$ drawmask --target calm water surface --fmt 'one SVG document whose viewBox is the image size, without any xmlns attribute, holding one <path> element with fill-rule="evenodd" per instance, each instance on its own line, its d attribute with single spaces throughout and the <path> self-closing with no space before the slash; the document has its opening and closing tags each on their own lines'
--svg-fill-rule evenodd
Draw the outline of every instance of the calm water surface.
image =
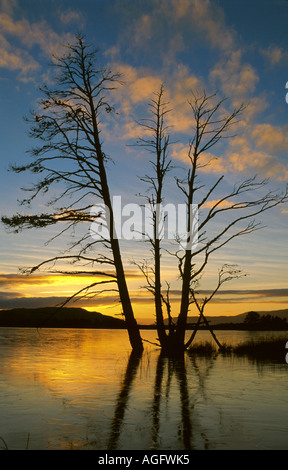
<svg viewBox="0 0 288 470">
<path fill-rule="evenodd" d="M 11 450 L 25 449 L 28 443 L 28 449 L 96 449 L 100 450 L 117 449 L 125 450 L 144 449 L 176 450 L 181 449 L 274 449 L 288 450 L 288 365 L 284 362 L 287 351 L 283 351 L 283 364 L 258 364 L 245 359 L 217 356 L 213 358 L 191 357 L 187 354 L 183 361 L 170 361 L 161 357 L 158 349 L 148 343 L 141 360 L 136 361 L 130 357 L 130 348 L 126 331 L 99 330 L 44 329 L 0 328 L 0 436 Z M 216 332 L 220 340 L 229 344 L 242 342 L 249 337 L 249 333 L 232 331 Z M 142 336 L 150 341 L 155 339 L 155 331 L 143 331 Z M 198 341 L 209 337 L 209 332 L 199 332 Z M 5 446 L 0 440 L 0 449 Z"/>
</svg>

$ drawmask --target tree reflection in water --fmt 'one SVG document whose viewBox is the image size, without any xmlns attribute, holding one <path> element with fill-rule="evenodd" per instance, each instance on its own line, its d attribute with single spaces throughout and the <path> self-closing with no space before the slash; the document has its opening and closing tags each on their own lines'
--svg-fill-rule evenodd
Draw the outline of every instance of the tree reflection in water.
<svg viewBox="0 0 288 470">
<path fill-rule="evenodd" d="M 213 365 L 215 362 L 215 358 L 198 358 L 188 353 L 184 353 L 176 357 L 169 357 L 160 352 L 157 360 L 154 383 L 152 390 L 151 425 L 151 441 L 150 449 L 161 449 L 160 426 L 163 415 L 161 412 L 163 405 L 167 406 L 172 396 L 171 386 L 173 377 L 175 377 L 179 392 L 179 403 L 181 418 L 181 425 L 174 429 L 170 429 L 181 441 L 184 449 L 193 449 L 193 410 L 200 397 L 205 399 L 205 382 Z M 121 385 L 117 400 L 111 427 L 107 450 L 116 450 L 119 446 L 119 441 L 124 424 L 125 412 L 129 404 L 129 400 L 141 361 L 141 356 L 133 354 L 132 352 L 128 361 L 125 374 Z M 187 371 L 187 364 L 193 368 L 193 376 L 197 378 L 198 383 L 193 383 L 193 397 L 189 391 L 188 376 L 191 376 L 191 371 Z M 208 444 L 202 431 L 201 436 L 204 441 L 204 448 Z M 171 426 L 171 423 L 167 424 L 167 426 Z"/>
<path fill-rule="evenodd" d="M 115 411 L 111 429 L 111 432 L 108 444 L 108 450 L 113 450 L 117 449 L 118 440 L 120 436 L 121 432 L 121 428 L 123 421 L 132 385 L 137 373 L 141 359 L 141 355 L 137 354 L 132 351 L 128 361 L 125 375 L 121 385 L 120 391 L 117 399 Z"/>
</svg>

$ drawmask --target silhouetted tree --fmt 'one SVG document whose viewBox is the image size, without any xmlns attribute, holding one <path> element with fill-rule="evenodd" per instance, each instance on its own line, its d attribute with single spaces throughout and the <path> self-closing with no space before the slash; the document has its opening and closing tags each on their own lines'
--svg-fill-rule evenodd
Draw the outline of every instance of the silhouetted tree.
<svg viewBox="0 0 288 470">
<path fill-rule="evenodd" d="M 40 145 L 31 150 L 32 162 L 22 166 L 14 166 L 13 170 L 18 173 L 29 170 L 33 173 L 41 176 L 40 181 L 31 188 L 32 196 L 21 203 L 28 204 L 39 194 L 55 190 L 55 185 L 60 183 L 60 193 L 48 203 L 54 207 L 61 200 L 62 206 L 52 212 L 33 215 L 25 215 L 17 214 L 12 217 L 2 217 L 2 222 L 18 231 L 25 228 L 36 228 L 65 223 L 65 230 L 58 229 L 60 233 L 85 222 L 91 224 L 94 220 L 91 210 L 96 200 L 101 199 L 110 212 L 109 236 L 92 240 L 89 233 L 77 240 L 73 247 L 78 253 L 54 257 L 30 268 L 27 272 L 32 273 L 43 266 L 69 262 L 81 264 L 84 268 L 73 270 L 74 275 L 85 273 L 103 279 L 84 287 L 67 300 L 85 295 L 96 295 L 102 287 L 113 284 L 117 286 L 131 344 L 134 351 L 143 351 L 142 341 L 133 311 L 127 286 L 120 250 L 119 241 L 114 235 L 114 216 L 106 170 L 107 159 L 100 136 L 101 127 L 100 116 L 113 110 L 104 93 L 113 89 L 120 80 L 120 76 L 98 65 L 97 52 L 87 45 L 83 37 L 78 36 L 75 44 L 68 46 L 67 54 L 60 58 L 55 58 L 53 65 L 57 69 L 54 85 L 42 87 L 41 91 L 44 96 L 41 101 L 39 110 L 32 112 L 27 120 L 30 124 L 30 136 L 38 141 Z M 99 244 L 108 250 L 109 254 L 90 255 L 90 249 L 96 249 Z M 53 272 L 72 273 L 66 269 L 56 268 Z M 94 269 L 97 264 L 106 267 L 105 270 Z M 88 271 L 87 264 L 91 266 Z"/>
<path fill-rule="evenodd" d="M 142 176 L 141 180 L 148 185 L 149 190 L 146 199 L 151 210 L 152 228 L 152 233 L 149 234 L 145 233 L 151 245 L 151 250 L 153 254 L 153 264 L 152 266 L 145 261 L 138 265 L 146 280 L 146 289 L 154 295 L 155 307 L 156 323 L 158 335 L 161 346 L 165 349 L 168 344 L 168 338 L 164 321 L 163 308 L 163 303 L 166 307 L 169 323 L 169 332 L 172 332 L 172 327 L 173 323 L 171 315 L 171 307 L 169 299 L 169 285 L 167 285 L 167 289 L 164 293 L 161 282 L 161 232 L 163 228 L 163 215 L 161 212 L 161 206 L 164 200 L 163 191 L 164 193 L 165 178 L 171 167 L 171 160 L 168 156 L 169 138 L 165 124 L 165 117 L 168 112 L 167 103 L 163 102 L 164 86 L 161 84 L 160 92 L 156 93 L 150 104 L 151 118 L 146 119 L 139 122 L 148 136 L 139 138 L 136 145 L 143 147 L 153 154 L 154 158 L 151 162 L 154 174 Z"/>
<path fill-rule="evenodd" d="M 258 312 L 254 311 L 251 311 L 247 313 L 245 317 L 244 322 L 247 326 L 254 326 L 259 323 L 260 319 L 260 315 Z"/>
<path fill-rule="evenodd" d="M 272 314 L 261 315 L 257 312 L 251 311 L 246 314 L 244 321 L 244 325 L 249 329 L 258 330 L 283 330 L 287 329 L 287 322 L 286 318 L 279 318 L 281 317 L 270 315 Z"/>
<path fill-rule="evenodd" d="M 221 287 L 223 283 L 244 275 L 236 266 L 223 265 L 218 274 L 218 281 L 214 290 L 203 299 L 199 299 L 198 292 L 199 283 L 212 254 L 240 236 L 252 233 L 261 226 L 256 220 L 258 215 L 282 203 L 287 201 L 287 190 L 282 194 L 275 194 L 270 191 L 263 195 L 258 195 L 266 184 L 266 180 L 257 182 L 256 177 L 247 179 L 237 184 L 229 191 L 222 188 L 221 198 L 211 200 L 216 190 L 220 189 L 224 179 L 224 174 L 209 187 L 199 183 L 200 174 L 204 167 L 209 167 L 212 161 L 207 161 L 207 153 L 222 140 L 231 137 L 230 131 L 245 108 L 241 105 L 226 115 L 223 109 L 224 100 L 215 101 L 216 95 L 193 95 L 190 104 L 193 120 L 192 133 L 187 148 L 187 171 L 185 179 L 176 178 L 176 183 L 184 198 L 186 206 L 186 240 L 181 233 L 176 234 L 176 241 L 182 248 L 172 253 L 177 259 L 181 282 L 181 300 L 177 319 L 175 324 L 172 315 L 169 294 L 170 285 L 165 291 L 161 277 L 160 263 L 161 259 L 161 223 L 163 223 L 163 216 L 157 212 L 157 205 L 164 201 L 164 180 L 172 165 L 168 155 L 168 149 L 170 142 L 169 130 L 165 122 L 170 109 L 163 99 L 164 92 L 163 85 L 151 104 L 152 117 L 140 122 L 145 130 L 145 137 L 138 140 L 137 144 L 145 147 L 155 158 L 151 160 L 152 172 L 141 179 L 149 185 L 150 192 L 148 200 L 152 207 L 154 232 L 150 239 L 155 262 L 151 267 L 146 261 L 139 266 L 147 281 L 147 288 L 154 296 L 157 328 L 160 342 L 163 349 L 173 353 L 187 349 L 194 338 L 201 320 L 206 323 L 218 345 L 221 346 L 205 318 L 204 309 Z M 199 313 L 199 320 L 190 339 L 186 342 L 187 319 L 191 304 L 195 305 Z M 169 329 L 167 334 L 163 317 L 163 305 L 167 310 Z M 198 224 L 194 227 L 195 204 L 198 208 Z M 217 228 L 216 222 L 223 214 L 227 214 L 226 222 L 221 221 Z"/>
</svg>

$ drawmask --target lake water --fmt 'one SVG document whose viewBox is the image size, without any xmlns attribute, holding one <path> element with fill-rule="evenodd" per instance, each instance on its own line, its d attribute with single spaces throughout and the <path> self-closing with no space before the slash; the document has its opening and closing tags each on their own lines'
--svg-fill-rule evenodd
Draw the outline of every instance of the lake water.
<svg viewBox="0 0 288 470">
<path fill-rule="evenodd" d="M 287 351 L 283 351 L 283 364 L 268 363 L 260 364 L 244 358 L 226 357 L 220 354 L 213 358 L 185 356 L 183 361 L 172 361 L 161 357 L 157 348 L 147 342 L 142 358 L 137 361 L 130 357 L 130 348 L 125 330 L 24 329 L 18 328 L 0 328 L 0 449 L 6 446 L 11 450 L 39 450 L 95 449 L 144 450 L 219 449 L 288 450 L 288 364 L 284 361 Z M 238 343 L 258 334 L 238 331 L 220 331 L 216 333 L 221 342 Z M 143 338 L 155 341 L 155 331 L 142 331 Z M 198 332 L 198 341 L 210 337 L 208 332 Z"/>
</svg>

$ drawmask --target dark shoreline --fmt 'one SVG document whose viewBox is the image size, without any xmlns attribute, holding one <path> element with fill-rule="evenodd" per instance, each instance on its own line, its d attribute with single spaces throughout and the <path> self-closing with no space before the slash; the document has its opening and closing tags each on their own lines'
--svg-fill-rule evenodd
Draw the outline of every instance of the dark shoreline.
<svg viewBox="0 0 288 470">
<path fill-rule="evenodd" d="M 98 312 L 91 312 L 81 308 L 70 307 L 72 308 L 43 307 L 45 308 L 18 308 L 7 310 L 0 310 L 0 327 L 37 328 L 67 328 L 90 329 L 126 329 L 125 320 L 102 314 Z M 252 322 L 248 322 L 246 314 L 238 315 L 234 317 L 232 315 L 223 321 L 224 316 L 217 318 L 207 317 L 209 325 L 213 330 L 242 331 L 288 331 L 288 311 L 284 311 L 285 316 L 279 317 L 270 313 L 260 315 L 255 312 L 249 312 L 258 314 L 257 321 Z M 157 330 L 156 324 L 143 324 L 139 323 L 139 329 L 144 330 Z M 190 317 L 186 330 L 191 331 L 195 328 L 197 317 Z M 207 331 L 208 327 L 204 324 L 200 324 L 199 331 Z M 166 330 L 169 330 L 167 325 Z"/>
</svg>

